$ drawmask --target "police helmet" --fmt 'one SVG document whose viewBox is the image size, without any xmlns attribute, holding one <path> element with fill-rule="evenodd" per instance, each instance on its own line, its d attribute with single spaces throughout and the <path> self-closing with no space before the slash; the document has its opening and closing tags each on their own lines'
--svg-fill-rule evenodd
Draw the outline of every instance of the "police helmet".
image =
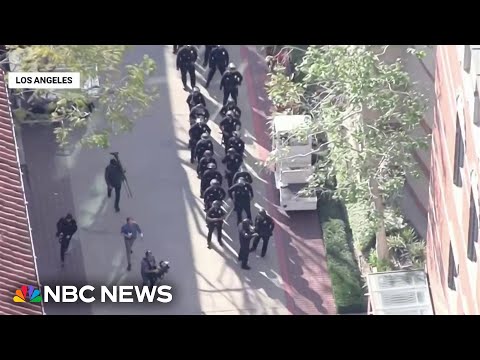
<svg viewBox="0 0 480 360">
<path fill-rule="evenodd" d="M 236 68 L 235 64 L 232 62 L 228 65 L 228 69 L 231 70 L 235 70 Z"/>
<path fill-rule="evenodd" d="M 211 186 L 219 184 L 219 181 L 216 179 L 212 179 L 210 182 L 210 184 Z"/>
<path fill-rule="evenodd" d="M 200 93 L 200 89 L 196 86 L 194 87 L 193 87 L 192 91 L 195 95 L 196 94 Z"/>
<path fill-rule="evenodd" d="M 210 150 L 206 150 L 204 153 L 204 156 L 208 157 L 213 155 L 211 151 Z"/>
<path fill-rule="evenodd" d="M 235 137 L 239 137 L 240 135 L 238 131 L 235 131 L 231 134 Z"/>
<path fill-rule="evenodd" d="M 222 205 L 222 201 L 218 200 L 214 200 L 216 201 L 213 201 L 212 205 L 215 207 L 220 207 Z"/>
<path fill-rule="evenodd" d="M 234 148 L 230 148 L 227 150 L 227 154 L 235 154 L 236 152 Z"/>
<path fill-rule="evenodd" d="M 145 255 L 145 257 L 148 257 L 152 255 L 152 251 L 150 250 L 146 250 Z"/>
<path fill-rule="evenodd" d="M 208 163 L 207 166 L 208 169 L 216 169 L 216 164 L 214 163 Z"/>
<path fill-rule="evenodd" d="M 246 182 L 245 178 L 243 177 L 241 177 L 236 181 L 241 184 L 245 184 Z"/>
<path fill-rule="evenodd" d="M 232 110 L 228 110 L 226 113 L 226 116 L 229 117 L 233 117 L 234 115 L 233 111 Z"/>
<path fill-rule="evenodd" d="M 258 212 L 258 214 L 262 216 L 263 217 L 265 217 L 267 214 L 265 209 L 264 208 L 260 208 Z"/>
<path fill-rule="evenodd" d="M 251 220 L 247 218 L 243 220 L 242 219 L 242 224 L 243 226 L 250 225 L 252 224 Z"/>
<path fill-rule="evenodd" d="M 209 134 L 205 132 L 205 134 L 204 132 L 201 136 L 202 139 L 208 139 L 209 138 Z"/>
<path fill-rule="evenodd" d="M 203 123 L 203 119 L 200 117 L 196 119 L 196 123 L 201 124 L 199 123 Z"/>
</svg>

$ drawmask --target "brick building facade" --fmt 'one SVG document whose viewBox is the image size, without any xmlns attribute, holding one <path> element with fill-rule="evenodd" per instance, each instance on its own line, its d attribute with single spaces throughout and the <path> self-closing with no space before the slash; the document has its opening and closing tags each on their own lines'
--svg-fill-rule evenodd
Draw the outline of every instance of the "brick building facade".
<svg viewBox="0 0 480 360">
<path fill-rule="evenodd" d="M 480 101 L 478 91 L 480 84 L 480 48 L 476 45 L 442 45 L 436 47 L 435 92 L 436 99 L 432 137 L 427 238 L 427 266 L 432 296 L 436 314 L 480 314 L 480 289 L 478 275 L 480 268 L 476 256 L 480 256 L 478 242 L 479 223 L 478 218 L 479 213 Z"/>
</svg>

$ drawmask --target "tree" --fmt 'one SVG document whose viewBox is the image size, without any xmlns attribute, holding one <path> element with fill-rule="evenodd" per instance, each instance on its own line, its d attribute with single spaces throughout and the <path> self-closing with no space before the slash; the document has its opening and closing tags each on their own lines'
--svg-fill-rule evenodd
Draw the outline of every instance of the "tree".
<svg viewBox="0 0 480 360">
<path fill-rule="evenodd" d="M 42 89 L 31 90 L 21 89 L 13 89 L 13 96 L 19 106 L 14 110 L 14 118 L 19 121 L 35 120 L 57 122 L 61 125 L 55 128 L 56 137 L 60 145 L 66 145 L 75 129 L 82 128 L 87 129 L 81 143 L 91 146 L 108 147 L 110 135 L 131 130 L 136 119 L 149 107 L 155 95 L 154 90 L 147 90 L 145 84 L 146 80 L 156 69 L 156 62 L 146 55 L 139 64 L 130 64 L 123 66 L 124 55 L 129 47 L 121 45 L 7 45 L 8 56 L 1 63 L 7 63 L 11 71 L 80 71 L 82 84 L 98 86 L 72 90 Z M 105 121 L 95 121 L 90 116 L 93 112 Z"/>
<path fill-rule="evenodd" d="M 388 64 L 384 57 L 388 48 L 364 45 L 356 46 L 309 46 L 298 69 L 302 74 L 302 84 L 286 84 L 285 76 L 280 72 L 272 75 L 267 87 L 267 91 L 275 106 L 283 111 L 311 114 L 313 120 L 307 127 L 296 131 L 298 137 L 320 134 L 326 135 L 328 151 L 325 163 L 316 167 L 317 171 L 310 184 L 312 190 L 318 189 L 326 174 L 335 173 L 337 187 L 336 194 L 347 202 L 366 202 L 375 221 L 378 259 L 388 260 L 385 224 L 385 206 L 392 201 L 404 184 L 406 172 L 413 173 L 416 165 L 411 155 L 412 151 L 426 144 L 426 138 L 414 136 L 413 131 L 418 127 L 426 108 L 424 97 L 413 89 L 409 76 L 404 70 L 400 59 Z"/>
</svg>

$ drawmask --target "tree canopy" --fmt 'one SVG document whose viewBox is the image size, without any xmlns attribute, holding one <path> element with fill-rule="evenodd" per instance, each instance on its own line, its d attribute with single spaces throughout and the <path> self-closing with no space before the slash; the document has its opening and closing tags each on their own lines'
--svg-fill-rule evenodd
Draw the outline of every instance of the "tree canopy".
<svg viewBox="0 0 480 360">
<path fill-rule="evenodd" d="M 59 122 L 60 126 L 55 128 L 57 140 L 62 146 L 67 144 L 74 129 L 87 128 L 86 134 L 82 139 L 82 143 L 91 146 L 108 147 L 110 135 L 130 130 L 136 120 L 150 105 L 155 96 L 155 91 L 146 87 L 146 81 L 156 68 L 156 62 L 145 54 L 140 63 L 124 65 L 124 56 L 129 47 L 122 45 L 7 45 L 8 57 L 1 62 L 9 62 L 10 71 L 71 71 L 80 72 L 83 88 L 76 90 L 37 89 L 33 90 L 13 89 L 13 95 L 18 105 L 14 112 L 14 117 L 19 121 L 35 120 Z M 93 111 L 102 120 L 94 122 L 91 115 Z"/>
</svg>

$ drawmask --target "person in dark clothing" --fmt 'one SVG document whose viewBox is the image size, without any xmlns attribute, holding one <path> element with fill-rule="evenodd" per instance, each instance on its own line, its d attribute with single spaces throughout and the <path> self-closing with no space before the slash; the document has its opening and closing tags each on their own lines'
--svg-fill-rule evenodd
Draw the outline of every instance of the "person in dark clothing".
<svg viewBox="0 0 480 360">
<path fill-rule="evenodd" d="M 189 144 L 188 144 L 191 151 L 191 160 L 192 164 L 195 158 L 195 151 L 196 145 L 201 138 L 202 133 L 206 133 L 211 134 L 211 130 L 209 126 L 203 121 L 201 119 L 197 119 L 196 123 L 190 127 L 189 132 Z"/>
<path fill-rule="evenodd" d="M 213 156 L 212 152 L 210 150 L 206 150 L 208 151 L 205 151 L 204 155 L 200 160 L 198 163 L 197 170 L 197 175 L 200 179 L 202 175 L 207 169 L 208 164 L 212 163 L 216 165 L 217 167 L 217 163 Z"/>
<path fill-rule="evenodd" d="M 156 283 L 158 278 L 157 275 L 159 270 L 158 269 L 155 258 L 150 250 L 146 250 L 145 256 L 142 260 L 141 265 L 141 274 L 143 281 L 143 286 L 149 286 L 150 290 Z"/>
<path fill-rule="evenodd" d="M 234 174 L 238 171 L 243 162 L 243 158 L 232 148 L 231 148 L 227 150 L 227 155 L 222 159 L 222 163 L 226 165 L 226 169 L 225 176 L 227 180 L 229 188 L 230 187 L 231 187 L 233 182 L 233 178 Z"/>
<path fill-rule="evenodd" d="M 251 224 L 251 220 L 247 219 L 244 219 L 239 226 L 239 236 L 240 248 L 238 258 L 239 262 L 240 260 L 242 269 L 248 270 L 252 269 L 248 265 L 248 259 L 250 251 L 250 243 L 252 239 L 258 236 L 254 231 L 254 229 Z"/>
<path fill-rule="evenodd" d="M 222 236 L 223 221 L 224 221 L 226 214 L 225 210 L 221 208 L 222 201 L 218 200 L 214 200 L 210 208 L 206 212 L 206 219 L 208 231 L 207 238 L 207 247 L 211 250 L 211 241 L 212 235 L 215 229 L 217 230 L 217 238 L 220 246 L 223 247 Z"/>
<path fill-rule="evenodd" d="M 208 133 L 202 133 L 201 138 L 197 143 L 195 147 L 195 154 L 197 161 L 201 161 L 200 160 L 204 155 L 205 151 L 210 150 L 213 154 L 213 143 Z M 191 159 L 191 163 L 194 163 L 194 159 Z"/>
<path fill-rule="evenodd" d="M 60 245 L 60 254 L 62 268 L 64 265 L 64 256 L 67 251 L 72 237 L 78 229 L 76 222 L 73 217 L 69 212 L 65 217 L 61 217 L 58 221 L 56 225 L 57 230 L 56 235 L 59 241 Z"/>
<path fill-rule="evenodd" d="M 205 99 L 203 95 L 198 87 L 194 87 L 192 91 L 187 98 L 186 101 L 189 107 L 190 112 L 191 110 L 195 105 L 201 104 L 205 107 L 206 107 L 206 103 Z"/>
<path fill-rule="evenodd" d="M 187 88 L 186 82 L 187 80 L 187 72 L 190 77 L 190 81 L 192 89 L 195 87 L 196 81 L 195 67 L 195 63 L 198 57 L 197 50 L 191 45 L 186 45 L 179 50 L 177 56 L 176 64 L 177 70 L 180 70 L 181 74 L 182 81 L 185 91 Z"/>
<path fill-rule="evenodd" d="M 251 220 L 251 212 L 250 203 L 254 196 L 253 189 L 251 185 L 246 182 L 244 178 L 240 178 L 237 183 L 229 188 L 228 191 L 229 196 L 233 199 L 234 205 L 234 210 L 237 215 L 237 223 L 240 223 L 242 220 L 242 212 L 245 211 L 247 218 Z"/>
<path fill-rule="evenodd" d="M 202 66 L 205 67 L 208 65 L 209 59 L 211 55 L 213 49 L 217 47 L 219 45 L 204 45 L 205 47 L 204 56 L 204 60 Z"/>
<path fill-rule="evenodd" d="M 125 224 L 121 227 L 121 234 L 123 235 L 125 243 L 127 260 L 128 265 L 127 267 L 127 271 L 131 271 L 131 255 L 133 252 L 132 248 L 138 234 L 143 238 L 143 233 L 139 225 L 135 222 L 133 218 L 128 217 Z"/>
<path fill-rule="evenodd" d="M 184 45 L 173 45 L 173 54 L 177 54 L 179 49 Z"/>
<path fill-rule="evenodd" d="M 226 72 L 222 76 L 220 86 L 220 90 L 223 90 L 224 95 L 223 100 L 223 106 L 227 103 L 229 97 L 231 96 L 233 100 L 237 103 L 238 93 L 238 86 L 241 86 L 242 80 L 243 82 L 243 77 L 240 73 L 236 68 L 236 66 L 232 63 L 230 63 Z"/>
<path fill-rule="evenodd" d="M 206 211 L 211 207 L 213 202 L 217 200 L 222 201 L 226 198 L 226 194 L 225 190 L 221 187 L 220 183 L 217 179 L 213 179 L 210 183 L 210 185 L 205 191 L 203 195 L 204 199 L 204 210 Z"/>
<path fill-rule="evenodd" d="M 210 114 L 207 108 L 202 104 L 196 104 L 190 111 L 190 116 L 189 114 L 190 123 L 192 124 L 195 120 L 199 118 L 203 118 L 206 124 L 210 118 Z"/>
<path fill-rule="evenodd" d="M 218 46 L 213 49 L 209 58 L 209 72 L 207 76 L 207 79 L 205 87 L 208 88 L 212 80 L 217 69 L 223 77 L 229 61 L 229 54 L 227 50 L 222 46 Z"/>
<path fill-rule="evenodd" d="M 212 163 L 211 163 L 209 164 L 208 164 L 207 168 L 201 176 L 200 193 L 200 197 L 203 198 L 203 194 L 207 188 L 208 187 L 210 186 L 211 180 L 216 179 L 220 184 L 221 185 L 223 181 L 223 178 L 221 174 L 217 169 L 216 165 Z"/>
<path fill-rule="evenodd" d="M 240 120 L 236 119 L 234 115 L 233 111 L 227 111 L 225 118 L 220 122 L 219 126 L 222 132 L 222 141 L 225 147 L 225 151 L 230 148 L 228 141 L 232 136 L 233 132 L 236 131 L 240 130 L 241 126 L 241 124 Z"/>
<path fill-rule="evenodd" d="M 272 236 L 275 225 L 273 220 L 266 212 L 262 207 L 259 211 L 254 223 L 255 231 L 258 235 L 253 241 L 253 244 L 250 250 L 252 252 L 256 251 L 261 238 L 263 242 L 261 253 L 261 257 L 265 257 L 267 251 L 269 239 Z"/>
<path fill-rule="evenodd" d="M 123 170 L 116 159 L 111 159 L 109 164 L 105 170 L 105 179 L 107 186 L 107 195 L 110 199 L 112 190 L 113 188 L 115 191 L 115 198 L 114 207 L 116 212 L 120 211 L 119 205 L 121 189 L 122 184 L 125 178 L 125 174 Z"/>
<path fill-rule="evenodd" d="M 235 131 L 234 131 L 231 136 L 228 140 L 228 146 L 235 149 L 236 152 L 243 157 L 245 149 L 245 145 L 244 141 L 240 138 L 240 136 L 239 132 Z"/>
<path fill-rule="evenodd" d="M 226 105 L 224 105 L 220 111 L 220 115 L 221 113 L 222 117 L 225 117 L 227 112 L 232 110 L 235 118 L 240 120 L 241 118 L 241 110 L 237 105 L 235 101 L 231 98 L 229 98 Z"/>
<path fill-rule="evenodd" d="M 250 174 L 247 170 L 244 164 L 242 164 L 239 169 L 235 174 L 233 178 L 233 183 L 237 183 L 239 179 L 240 178 L 244 178 L 247 183 L 252 184 L 253 182 L 252 176 Z"/>
</svg>

